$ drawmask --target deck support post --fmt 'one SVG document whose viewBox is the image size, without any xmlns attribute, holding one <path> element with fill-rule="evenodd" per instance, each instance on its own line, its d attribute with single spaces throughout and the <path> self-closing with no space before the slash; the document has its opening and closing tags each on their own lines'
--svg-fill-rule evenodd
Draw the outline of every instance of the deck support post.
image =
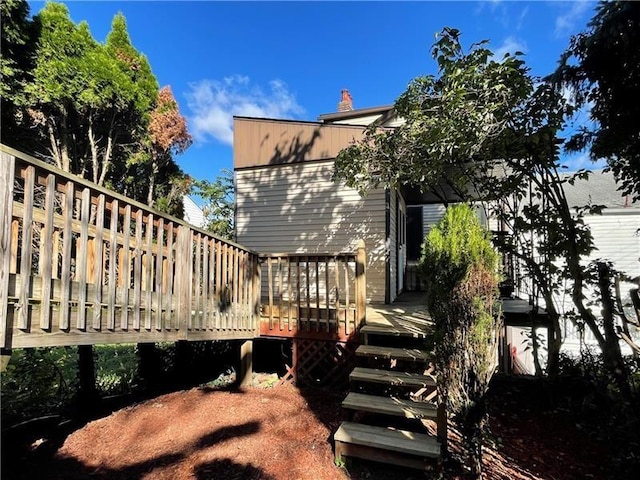
<svg viewBox="0 0 640 480">
<path fill-rule="evenodd" d="M 240 358 L 239 369 L 237 379 L 237 383 L 239 387 L 247 387 L 252 385 L 253 365 L 253 340 L 247 340 L 240 344 Z"/>
<path fill-rule="evenodd" d="M 159 368 L 157 354 L 155 347 L 155 343 L 137 343 L 138 365 L 138 372 L 143 381 L 147 391 L 155 391 L 158 386 Z"/>
<path fill-rule="evenodd" d="M 175 367 L 178 381 L 182 386 L 190 385 L 193 380 L 193 372 L 190 367 L 192 359 L 192 351 L 190 342 L 184 340 L 180 340 L 175 343 Z"/>
<path fill-rule="evenodd" d="M 78 392 L 81 411 L 87 411 L 91 409 L 91 404 L 98 396 L 96 387 L 95 366 L 92 345 L 78 345 L 78 372 L 79 390 Z"/>
</svg>

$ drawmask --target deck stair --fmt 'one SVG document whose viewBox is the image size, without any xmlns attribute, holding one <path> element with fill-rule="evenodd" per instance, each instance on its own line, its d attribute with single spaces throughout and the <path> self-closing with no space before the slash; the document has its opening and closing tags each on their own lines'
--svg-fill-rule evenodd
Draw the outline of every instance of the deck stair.
<svg viewBox="0 0 640 480">
<path fill-rule="evenodd" d="M 430 356 L 426 350 L 427 330 L 410 322 L 395 321 L 389 324 L 379 323 L 365 325 L 361 330 L 363 344 L 355 351 L 359 365 L 350 374 L 350 391 L 342 403 L 345 419 L 334 435 L 336 460 L 340 461 L 344 457 L 352 457 L 421 469 L 430 469 L 440 465 L 443 448 L 442 440 L 446 441 L 446 418 L 443 407 L 425 399 L 434 400 L 436 383 L 429 365 Z"/>
<path fill-rule="evenodd" d="M 351 373 L 349 378 L 351 382 L 366 382 L 392 386 L 402 386 L 420 388 L 435 388 L 435 381 L 433 376 L 414 373 L 361 367 L 356 367 Z"/>
</svg>

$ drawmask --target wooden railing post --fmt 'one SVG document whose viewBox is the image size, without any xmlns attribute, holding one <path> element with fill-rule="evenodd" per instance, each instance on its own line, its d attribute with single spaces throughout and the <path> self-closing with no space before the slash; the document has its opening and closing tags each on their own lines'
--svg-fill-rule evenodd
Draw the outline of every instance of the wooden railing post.
<svg viewBox="0 0 640 480">
<path fill-rule="evenodd" d="M 9 315 L 8 295 L 10 271 L 12 217 L 13 211 L 13 197 L 15 166 L 15 157 L 3 152 L 0 155 L 0 162 L 3 166 L 0 169 L 0 349 L 7 349 L 11 348 L 9 334 L 11 326 L 7 323 L 12 319 L 12 315 Z"/>
<path fill-rule="evenodd" d="M 251 315 L 252 323 L 252 328 L 255 332 L 254 335 L 259 336 L 260 328 L 259 321 L 260 323 L 261 309 L 261 260 L 259 256 L 252 254 L 252 286 L 252 296 L 250 304 L 252 307 Z"/>
<path fill-rule="evenodd" d="M 365 244 L 363 240 L 359 240 L 357 245 L 356 260 L 355 294 L 356 310 L 356 323 L 355 328 L 358 329 L 365 323 L 366 317 L 366 255 Z"/>
<path fill-rule="evenodd" d="M 185 340 L 187 339 L 191 315 L 191 299 L 192 283 L 191 279 L 192 267 L 192 252 L 191 231 L 189 227 L 181 225 L 178 228 L 175 265 L 175 274 L 174 289 L 177 293 L 176 323 L 180 331 L 179 338 Z"/>
</svg>

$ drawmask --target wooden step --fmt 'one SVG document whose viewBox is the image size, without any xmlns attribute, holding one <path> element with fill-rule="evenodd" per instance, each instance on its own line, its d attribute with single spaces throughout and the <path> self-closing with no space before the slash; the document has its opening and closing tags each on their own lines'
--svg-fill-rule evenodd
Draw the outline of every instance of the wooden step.
<svg viewBox="0 0 640 480">
<path fill-rule="evenodd" d="M 334 441 L 349 444 L 354 444 L 387 450 L 405 454 L 413 455 L 424 457 L 436 458 L 440 456 L 440 445 L 434 436 L 385 427 L 373 426 L 350 422 L 343 422 L 334 436 Z"/>
<path fill-rule="evenodd" d="M 429 402 L 417 402 L 406 400 L 350 392 L 342 403 L 342 407 L 347 409 L 373 413 L 389 415 L 407 418 L 424 418 L 437 419 L 437 405 Z"/>
<path fill-rule="evenodd" d="M 426 338 L 426 333 L 416 328 L 405 328 L 401 326 L 389 326 L 370 324 L 368 324 L 360 329 L 360 333 L 367 335 L 384 335 L 398 337 L 407 337 L 419 339 L 423 339 Z"/>
<path fill-rule="evenodd" d="M 427 362 L 428 356 L 426 352 L 416 349 L 411 349 L 370 345 L 360 345 L 356 351 L 356 355 L 359 356 L 386 359 L 392 359 L 419 362 Z"/>
<path fill-rule="evenodd" d="M 415 387 L 420 388 L 435 387 L 436 383 L 434 379 L 427 375 L 397 371 L 392 371 L 379 369 L 356 367 L 351 373 L 349 377 L 351 381 L 356 381 L 398 386 Z"/>
</svg>

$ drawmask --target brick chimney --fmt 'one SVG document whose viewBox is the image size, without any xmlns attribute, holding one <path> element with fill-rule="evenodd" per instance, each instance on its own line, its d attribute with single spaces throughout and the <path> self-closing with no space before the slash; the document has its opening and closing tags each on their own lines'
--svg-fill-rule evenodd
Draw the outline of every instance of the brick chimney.
<svg viewBox="0 0 640 480">
<path fill-rule="evenodd" d="M 338 112 L 344 112 L 353 110 L 353 101 L 351 95 L 347 89 L 342 89 L 341 94 L 341 100 L 338 104 Z"/>
</svg>

